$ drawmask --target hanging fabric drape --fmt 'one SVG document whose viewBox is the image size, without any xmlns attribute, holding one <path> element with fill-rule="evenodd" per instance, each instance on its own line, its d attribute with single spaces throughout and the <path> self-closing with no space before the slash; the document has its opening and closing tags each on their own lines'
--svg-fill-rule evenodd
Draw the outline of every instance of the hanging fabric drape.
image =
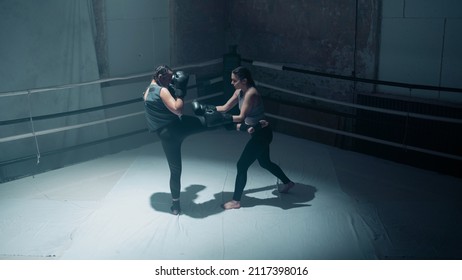
<svg viewBox="0 0 462 280">
<path fill-rule="evenodd" d="M 5 0 L 0 2 L 0 36 L 2 40 L 0 47 L 0 75 L 2 80 L 0 84 L 0 92 L 6 92 L 26 90 L 28 94 L 0 98 L 0 117 L 2 121 L 26 117 L 32 120 L 27 124 L 17 124 L 2 126 L 0 137 L 7 137 L 65 126 L 76 125 L 86 122 L 96 121 L 105 118 L 104 111 L 99 111 L 76 115 L 44 120 L 34 120 L 34 116 L 53 114 L 102 105 L 103 101 L 100 84 L 91 84 L 83 86 L 36 93 L 31 93 L 28 89 L 45 88 L 68 84 L 83 83 L 100 79 L 99 75 L 94 40 L 95 36 L 94 19 L 91 1 L 68 0 L 21 1 Z M 40 152 L 76 145 L 92 140 L 107 137 L 107 125 L 103 122 L 101 125 L 47 135 L 15 141 L 0 143 L 0 159 L 5 160 L 37 153 L 37 163 L 40 163 Z M 79 152 L 54 157 L 52 165 L 63 166 L 79 157 Z"/>
</svg>

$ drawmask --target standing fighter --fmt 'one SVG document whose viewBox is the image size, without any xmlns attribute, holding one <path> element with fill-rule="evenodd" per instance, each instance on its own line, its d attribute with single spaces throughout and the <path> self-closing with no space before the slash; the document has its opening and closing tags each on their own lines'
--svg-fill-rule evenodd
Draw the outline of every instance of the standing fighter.
<svg viewBox="0 0 462 280">
<path fill-rule="evenodd" d="M 248 169 L 255 160 L 258 160 L 260 166 L 266 169 L 283 182 L 283 185 L 279 192 L 286 193 L 295 185 L 285 174 L 279 166 L 270 160 L 270 144 L 273 138 L 273 134 L 271 128 L 265 120 L 263 103 L 260 95 L 255 87 L 255 83 L 250 72 L 247 68 L 240 66 L 232 71 L 231 76 L 231 82 L 235 89 L 234 93 L 224 105 L 218 106 L 203 105 L 198 103 L 193 103 L 196 115 L 202 115 L 212 123 L 215 119 L 218 113 L 220 113 L 233 122 L 237 123 L 237 129 L 251 133 L 251 137 L 245 147 L 237 163 L 237 174 L 235 182 L 235 188 L 232 200 L 222 205 L 223 209 L 237 209 L 241 207 L 240 202 L 247 180 L 247 173 Z M 239 103 L 240 115 L 229 115 L 225 113 L 231 109 Z"/>
</svg>

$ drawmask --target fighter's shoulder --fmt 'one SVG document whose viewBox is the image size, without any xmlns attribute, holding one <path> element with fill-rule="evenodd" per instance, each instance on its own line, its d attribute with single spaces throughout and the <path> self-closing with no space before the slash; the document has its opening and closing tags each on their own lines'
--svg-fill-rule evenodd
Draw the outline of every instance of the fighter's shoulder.
<svg viewBox="0 0 462 280">
<path fill-rule="evenodd" d="M 171 95 L 168 88 L 164 87 L 159 87 L 159 93 L 161 96 L 161 97 L 163 96 L 170 97 Z"/>
<path fill-rule="evenodd" d="M 246 95 L 249 98 L 253 98 L 255 96 L 259 95 L 259 94 L 256 88 L 255 87 L 251 87 L 247 90 Z"/>
</svg>

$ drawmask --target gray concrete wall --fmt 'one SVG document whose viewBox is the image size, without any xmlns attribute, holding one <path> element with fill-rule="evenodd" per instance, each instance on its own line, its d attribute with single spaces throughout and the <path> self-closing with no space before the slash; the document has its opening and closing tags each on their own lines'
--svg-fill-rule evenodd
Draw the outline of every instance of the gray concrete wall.
<svg viewBox="0 0 462 280">
<path fill-rule="evenodd" d="M 406 83 L 448 87 L 462 88 L 462 38 L 461 34 L 462 26 L 462 1 L 450 0 L 433 1 L 429 0 L 388 0 L 383 2 L 380 45 L 378 75 L 381 80 L 386 80 Z M 381 86 L 378 91 L 393 94 L 446 102 L 462 104 L 462 94 L 420 90 L 410 90 Z"/>
<path fill-rule="evenodd" d="M 131 1 L 123 0 L 111 0 L 106 2 L 107 36 L 109 67 L 109 72 L 111 77 L 152 71 L 156 64 L 170 64 L 170 21 L 169 5 L 170 1 L 166 0 L 135 0 Z"/>
<path fill-rule="evenodd" d="M 173 30 L 171 39 L 172 65 L 180 65 L 206 61 L 212 59 L 222 57 L 226 49 L 224 38 L 225 17 L 224 0 L 205 0 L 199 1 L 177 0 L 171 2 L 172 30 Z"/>
<path fill-rule="evenodd" d="M 104 18 L 101 29 L 104 34 L 101 42 L 106 45 L 99 49 L 99 61 L 106 59 L 105 68 L 99 70 L 108 78 L 115 78 L 144 73 L 152 73 L 158 64 L 171 64 L 171 45 L 170 6 L 171 1 L 165 0 L 114 0 L 106 1 L 94 0 L 105 5 L 98 4 L 100 9 L 96 11 L 98 18 Z M 135 79 L 111 82 L 102 84 L 102 91 L 105 104 L 109 104 L 138 98 L 150 82 L 151 75 Z M 111 135 L 119 135 L 146 128 L 145 117 L 141 114 L 123 120 L 109 123 L 108 128 Z M 114 143 L 110 142 L 109 145 L 114 145 L 113 150 L 125 149 L 149 142 L 152 138 L 143 134 L 122 139 Z M 108 118 L 140 112 L 144 110 L 142 103 L 138 102 L 133 104 L 106 110 L 106 117 Z"/>
</svg>

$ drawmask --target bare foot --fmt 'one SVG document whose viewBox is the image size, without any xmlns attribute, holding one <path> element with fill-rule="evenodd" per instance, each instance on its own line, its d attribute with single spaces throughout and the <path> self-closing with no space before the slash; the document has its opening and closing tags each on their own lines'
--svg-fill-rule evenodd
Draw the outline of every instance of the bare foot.
<svg viewBox="0 0 462 280">
<path fill-rule="evenodd" d="M 240 207 L 240 202 L 238 201 L 232 200 L 222 205 L 222 207 L 226 210 L 235 209 L 239 209 Z"/>
<path fill-rule="evenodd" d="M 290 182 L 288 183 L 283 185 L 281 189 L 278 191 L 281 193 L 288 193 L 289 190 L 295 186 L 296 185 L 292 182 Z"/>
</svg>

